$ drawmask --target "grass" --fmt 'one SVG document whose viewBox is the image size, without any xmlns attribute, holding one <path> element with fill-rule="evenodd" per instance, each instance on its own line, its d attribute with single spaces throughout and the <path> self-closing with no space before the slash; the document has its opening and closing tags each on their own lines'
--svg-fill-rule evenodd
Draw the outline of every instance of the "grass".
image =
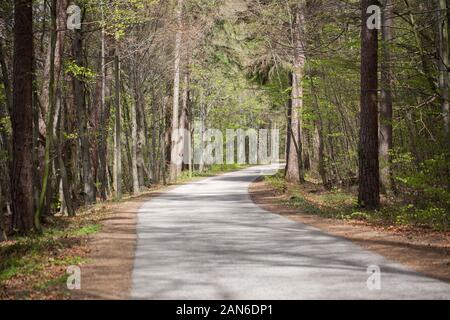
<svg viewBox="0 0 450 320">
<path fill-rule="evenodd" d="M 367 211 L 359 209 L 357 205 L 357 198 L 354 193 L 341 189 L 325 190 L 319 185 L 308 183 L 300 186 L 287 183 L 284 179 L 281 172 L 275 176 L 265 177 L 266 183 L 279 194 L 284 196 L 279 201 L 280 204 L 292 208 L 298 209 L 302 213 L 321 216 L 329 218 L 364 221 L 372 225 L 389 226 L 411 226 L 425 228 L 440 231 L 448 231 L 450 216 L 449 212 L 444 209 L 435 207 L 432 205 L 426 208 L 418 208 L 411 204 L 385 199 L 384 203 L 381 209 L 376 211 Z"/>
<path fill-rule="evenodd" d="M 0 299 L 27 299 L 33 297 L 38 299 L 51 297 L 57 294 L 56 298 L 62 298 L 66 293 L 62 290 L 52 290 L 64 283 L 67 277 L 66 272 L 67 267 L 71 265 L 82 265 L 85 261 L 84 240 L 90 235 L 97 233 L 101 230 L 101 225 L 96 220 L 100 218 L 94 214 L 90 215 L 82 215 L 69 221 L 67 217 L 55 217 L 53 221 L 48 224 L 42 234 L 36 234 L 25 237 L 15 237 L 6 242 L 0 243 Z"/>
</svg>

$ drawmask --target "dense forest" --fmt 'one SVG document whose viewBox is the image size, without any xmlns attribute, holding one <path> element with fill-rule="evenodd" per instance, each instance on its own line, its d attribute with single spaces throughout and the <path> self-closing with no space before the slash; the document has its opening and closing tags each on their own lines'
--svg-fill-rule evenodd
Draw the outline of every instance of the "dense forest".
<svg viewBox="0 0 450 320">
<path fill-rule="evenodd" d="M 420 221 L 431 221 L 446 229 L 450 219 L 449 1 L 443 0 L 200 0 L 2 0 L 0 7 L 0 239 L 14 235 L 40 231 L 54 215 L 76 216 L 78 209 L 109 199 L 120 200 L 124 194 L 138 194 L 154 184 L 171 184 L 184 175 L 194 175 L 213 168 L 208 164 L 190 161 L 180 164 L 170 161 L 181 152 L 184 137 L 171 133 L 180 128 L 203 136 L 207 128 L 225 129 L 280 129 L 282 156 L 286 161 L 285 180 L 293 184 L 316 183 L 329 190 L 342 188 L 354 191 L 357 207 L 374 211 L 392 204 Z"/>
</svg>

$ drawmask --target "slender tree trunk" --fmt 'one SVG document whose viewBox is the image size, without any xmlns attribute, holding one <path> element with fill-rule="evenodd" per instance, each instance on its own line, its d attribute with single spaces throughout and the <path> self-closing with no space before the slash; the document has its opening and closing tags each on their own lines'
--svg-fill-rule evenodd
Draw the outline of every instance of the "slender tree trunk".
<svg viewBox="0 0 450 320">
<path fill-rule="evenodd" d="M 312 93 L 314 97 L 314 101 L 316 112 L 316 118 L 314 122 L 313 144 L 314 148 L 314 162 L 318 162 L 314 164 L 314 165 L 321 178 L 323 184 L 326 189 L 330 189 L 331 185 L 328 180 L 326 171 L 325 162 L 325 157 L 324 150 L 325 148 L 323 136 L 323 121 L 320 106 L 318 94 L 313 78 L 310 79 Z"/>
<path fill-rule="evenodd" d="M 61 178 L 60 187 L 60 196 L 64 205 L 65 209 L 61 213 L 67 212 L 69 217 L 75 216 L 75 211 L 71 195 L 70 188 L 66 166 L 64 162 L 63 155 L 64 135 L 62 134 L 65 122 L 67 118 L 65 104 L 62 103 L 61 99 L 60 92 L 59 92 L 57 100 L 58 107 L 60 115 L 58 118 L 59 119 L 56 128 L 57 128 L 55 138 L 57 142 L 57 160 L 60 178 Z"/>
<path fill-rule="evenodd" d="M 0 241 L 7 239 L 4 213 L 3 208 L 9 203 L 10 185 L 10 171 L 11 163 L 10 158 L 12 153 L 11 144 L 5 125 L 2 121 L 0 124 L 0 151 L 6 152 L 7 156 L 6 158 L 0 161 Z M 2 76 L 3 87 L 5 94 L 6 104 L 0 104 L 0 118 L 5 118 L 12 113 L 12 105 L 13 101 L 12 94 L 12 90 L 10 80 L 10 76 L 3 47 L 3 40 L 0 36 L 0 64 Z M 0 24 L 4 24 L 3 18 L 0 18 Z M 4 30 L 0 29 L 0 34 L 3 34 Z"/>
<path fill-rule="evenodd" d="M 180 118 L 180 122 L 179 126 L 181 131 L 180 142 L 178 148 L 178 153 L 180 157 L 184 159 L 185 145 L 187 141 L 188 137 L 185 136 L 185 130 L 187 127 L 188 110 L 189 98 L 189 76 L 187 71 L 184 76 L 183 83 L 182 106 Z M 177 175 L 180 175 L 182 170 L 182 166 L 177 166 Z"/>
<path fill-rule="evenodd" d="M 139 181 L 138 171 L 137 156 L 138 143 L 137 130 L 137 111 L 136 113 L 137 107 L 139 97 L 135 97 L 135 103 L 130 107 L 131 127 L 131 166 L 132 178 L 133 194 L 137 194 L 140 192 Z"/>
<path fill-rule="evenodd" d="M 166 150 L 167 148 L 168 134 L 166 126 L 167 109 L 168 99 L 164 98 L 162 109 L 161 109 L 163 125 L 162 123 L 162 129 L 161 134 L 162 132 L 161 141 L 162 139 L 161 154 L 161 169 L 162 173 L 163 183 L 165 185 L 167 184 L 166 177 L 167 157 Z"/>
<path fill-rule="evenodd" d="M 11 194 L 13 210 L 13 228 L 20 232 L 30 232 L 34 227 L 33 175 L 33 164 L 31 152 L 33 145 L 32 89 L 33 85 L 33 27 L 32 0 L 14 0 L 14 18 L 15 22 L 14 35 L 14 56 L 13 79 L 13 107 L 11 116 L 12 128 L 13 157 L 11 180 Z"/>
<path fill-rule="evenodd" d="M 380 113 L 380 133 L 379 138 L 380 140 L 379 147 L 381 167 L 380 174 L 382 188 L 386 192 L 393 189 L 394 185 L 392 170 L 391 168 L 392 160 L 390 153 L 393 147 L 393 103 L 392 94 L 393 80 L 391 54 L 391 43 L 393 39 L 393 33 L 392 33 L 394 14 L 393 13 L 393 0 L 385 0 L 383 9 L 382 34 L 382 45 L 383 59 L 381 63 L 381 90 Z"/>
<path fill-rule="evenodd" d="M 68 0 L 58 0 L 56 6 L 56 44 L 53 54 L 52 51 L 51 45 L 49 46 L 47 51 L 43 74 L 43 79 L 39 95 L 40 115 L 40 134 L 46 137 L 46 129 L 45 116 L 48 110 L 50 94 L 49 95 L 50 85 L 50 67 L 53 63 L 54 72 L 58 77 L 61 71 L 64 46 L 65 33 L 67 18 L 67 6 Z M 52 54 L 54 55 L 54 60 L 51 59 Z"/>
<path fill-rule="evenodd" d="M 46 208 L 46 200 L 49 201 L 50 194 L 49 190 L 51 182 L 50 181 L 53 169 L 53 161 L 52 156 L 54 144 L 54 129 L 55 107 L 55 58 L 57 39 L 57 5 L 56 0 L 52 0 L 51 7 L 51 23 L 50 56 L 48 91 L 48 98 L 46 126 L 46 134 L 44 160 L 44 170 L 42 178 L 42 183 L 41 192 L 39 198 L 39 204 L 35 216 L 34 221 L 36 229 L 40 230 L 40 220 Z"/>
<path fill-rule="evenodd" d="M 152 143 L 152 147 L 150 156 L 150 160 L 152 176 L 152 183 L 158 183 L 159 181 L 158 170 L 158 148 L 156 140 L 159 136 L 159 125 L 157 125 L 158 111 L 156 103 L 156 101 L 152 101 L 152 137 L 151 141 Z"/>
<path fill-rule="evenodd" d="M 120 200 L 122 197 L 122 175 L 121 152 L 121 114 L 120 91 L 121 87 L 120 82 L 120 65 L 118 47 L 117 45 L 115 52 L 114 60 L 115 84 L 115 124 L 114 147 L 114 183 L 116 200 Z"/>
<path fill-rule="evenodd" d="M 152 182 L 154 183 L 158 183 L 159 181 L 158 168 L 157 161 L 158 163 L 157 148 L 157 144 L 156 140 L 159 135 L 159 126 L 157 126 L 157 121 L 158 115 L 156 101 L 152 101 L 152 124 L 151 131 L 152 129 L 151 140 L 151 149 L 152 147 L 151 156 L 151 162 Z"/>
<path fill-rule="evenodd" d="M 291 85 L 292 85 L 289 118 L 290 124 L 290 146 L 288 156 L 286 176 L 287 181 L 294 183 L 304 183 L 304 168 L 302 158 L 303 154 L 302 135 L 302 119 L 301 121 L 303 105 L 303 83 L 302 85 L 305 63 L 305 49 L 302 37 L 302 35 L 304 24 L 304 8 L 299 5 L 297 5 L 294 10 L 294 17 L 292 35 L 293 35 L 294 55 L 293 70 L 291 76 Z"/>
<path fill-rule="evenodd" d="M 199 171 L 201 174 L 204 170 L 205 165 L 204 152 L 204 143 L 206 128 L 206 104 L 204 101 L 203 97 L 203 93 L 202 93 L 200 105 L 200 133 L 199 131 L 200 136 L 199 147 L 200 151 L 199 162 Z"/>
<path fill-rule="evenodd" d="M 145 184 L 145 163 L 144 159 L 145 137 L 145 133 L 146 125 L 144 107 L 145 102 L 141 87 L 142 83 L 139 78 L 137 67 L 133 65 L 131 68 L 131 72 L 133 76 L 134 105 L 131 110 L 132 138 L 132 154 L 134 163 L 132 166 L 133 175 L 133 190 L 136 189 L 133 193 L 138 193 Z M 136 178 L 136 183 L 134 180 Z"/>
<path fill-rule="evenodd" d="M 359 164 L 359 196 L 358 201 L 361 206 L 368 209 L 377 209 L 380 204 L 380 194 L 379 159 L 378 150 L 379 146 L 378 137 L 378 100 L 377 96 L 378 88 L 378 29 L 370 30 L 367 25 L 368 16 L 367 8 L 372 5 L 377 5 L 377 0 L 362 0 L 362 31 L 361 35 L 362 39 L 361 58 L 361 94 L 360 127 Z"/>
<path fill-rule="evenodd" d="M 438 62 L 440 75 L 439 78 L 439 82 L 442 104 L 442 111 L 444 123 L 445 141 L 447 147 L 450 147 L 450 106 L 449 87 L 450 81 L 449 76 L 450 68 L 449 45 L 449 22 L 447 0 L 436 0 L 438 3 L 438 53 Z"/>
<path fill-rule="evenodd" d="M 0 37 L 0 64 L 2 75 L 2 80 L 5 93 L 6 103 L 8 115 L 12 113 L 12 103 L 13 105 L 12 90 L 10 80 L 10 76 L 8 70 L 7 64 L 6 63 L 5 54 L 3 46 L 3 41 Z M 2 23 L 1 19 L 0 23 Z"/>
<path fill-rule="evenodd" d="M 170 182 L 176 182 L 178 176 L 178 172 L 180 172 L 181 162 L 179 151 L 180 137 L 178 130 L 180 121 L 179 116 L 179 107 L 180 85 L 180 70 L 181 58 L 182 26 L 183 0 L 178 0 L 177 13 L 177 29 L 175 43 L 174 81 L 173 94 L 173 101 L 171 133 L 171 158 L 169 174 Z"/>
<path fill-rule="evenodd" d="M 100 199 L 103 201 L 107 200 L 107 179 L 108 181 L 107 172 L 107 133 L 108 113 L 107 108 L 109 109 L 109 103 L 107 107 L 106 103 L 107 87 L 107 70 L 109 69 L 106 65 L 106 38 L 105 29 L 106 28 L 102 27 L 101 34 L 101 90 L 100 113 L 100 132 L 98 152 L 99 164 Z M 102 20 L 104 20 L 104 12 L 103 5 L 101 5 L 101 12 Z"/>
<path fill-rule="evenodd" d="M 79 128 L 79 136 L 81 148 L 82 176 L 84 195 L 84 202 L 86 206 L 93 204 L 95 201 L 95 192 L 90 153 L 90 148 L 88 126 L 86 95 L 84 85 L 82 81 L 79 77 L 79 75 L 74 75 L 73 82 L 76 108 Z M 82 38 L 82 29 L 76 29 L 73 42 L 73 55 L 78 66 L 80 67 L 84 66 L 82 52 L 83 45 Z"/>
<path fill-rule="evenodd" d="M 145 186 L 145 178 L 146 172 L 144 156 L 144 150 L 146 147 L 146 126 L 145 103 L 145 99 L 140 86 L 135 87 L 137 90 L 138 102 L 136 106 L 137 107 L 136 112 L 137 135 L 136 156 L 138 177 L 138 181 L 140 189 Z"/>
<path fill-rule="evenodd" d="M 3 193 L 2 186 L 0 183 L 0 242 L 8 239 L 7 238 L 4 216 L 4 198 Z"/>
<path fill-rule="evenodd" d="M 100 116 L 102 125 L 100 129 L 101 135 L 99 150 L 99 160 L 100 168 L 99 177 L 101 186 L 100 191 L 100 196 L 102 200 L 106 200 L 108 196 L 108 189 L 110 194 L 111 192 L 110 184 L 111 185 L 108 173 L 108 130 L 108 126 L 104 125 L 110 122 L 112 98 L 113 73 L 112 58 L 114 49 L 107 47 L 107 43 L 105 33 L 103 29 L 102 43 L 102 73 L 103 71 L 102 80 L 102 110 Z"/>
</svg>

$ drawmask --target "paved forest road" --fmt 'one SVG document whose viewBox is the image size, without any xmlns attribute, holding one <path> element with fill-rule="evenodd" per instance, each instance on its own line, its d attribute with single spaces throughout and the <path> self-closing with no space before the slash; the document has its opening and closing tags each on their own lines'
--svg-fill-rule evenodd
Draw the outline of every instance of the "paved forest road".
<svg viewBox="0 0 450 320">
<path fill-rule="evenodd" d="M 351 242 L 327 235 L 316 229 L 264 211 L 250 200 L 248 192 L 249 183 L 262 174 L 274 173 L 273 168 L 265 166 L 248 169 L 181 186 L 145 203 L 139 211 L 137 228 L 138 240 L 134 264 L 132 298 L 139 299 L 343 299 L 450 299 L 450 285 L 420 275 L 371 252 L 364 250 Z M 381 269 L 381 291 L 369 291 L 366 282 L 369 276 L 366 269 L 370 265 L 378 265 Z"/>
</svg>

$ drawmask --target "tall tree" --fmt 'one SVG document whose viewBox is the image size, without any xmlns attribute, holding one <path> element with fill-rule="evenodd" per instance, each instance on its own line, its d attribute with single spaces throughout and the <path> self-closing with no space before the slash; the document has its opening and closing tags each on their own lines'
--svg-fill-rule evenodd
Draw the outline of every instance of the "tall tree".
<svg viewBox="0 0 450 320">
<path fill-rule="evenodd" d="M 178 0 L 176 12 L 177 24 L 177 29 L 175 39 L 175 48 L 174 53 L 175 57 L 174 62 L 174 74 L 173 97 L 172 119 L 171 148 L 171 159 L 169 173 L 170 181 L 173 182 L 177 180 L 178 175 L 181 170 L 181 159 L 180 148 L 181 140 L 179 132 L 180 126 L 179 128 L 180 121 L 179 117 L 180 113 L 179 111 L 180 91 L 180 74 L 182 47 L 181 49 L 182 41 L 182 24 L 183 4 L 183 0 Z"/>
<path fill-rule="evenodd" d="M 51 25 L 50 48 L 49 66 L 48 97 L 48 104 L 46 112 L 47 117 L 46 122 L 45 150 L 44 159 L 44 171 L 42 177 L 42 185 L 40 193 L 38 206 L 35 217 L 35 225 L 37 229 L 40 229 L 40 219 L 44 211 L 46 200 L 49 201 L 49 188 L 53 167 L 53 158 L 52 160 L 54 141 L 54 127 L 55 105 L 55 60 L 57 36 L 57 5 L 56 0 L 52 0 L 51 5 Z"/>
<path fill-rule="evenodd" d="M 305 58 L 305 42 L 303 38 L 304 22 L 304 1 L 301 1 L 302 5 L 298 4 L 293 7 L 293 20 L 291 26 L 292 41 L 294 54 L 293 61 L 293 69 L 291 73 L 291 96 L 289 105 L 288 118 L 288 136 L 289 150 L 287 154 L 287 160 L 286 177 L 287 181 L 298 183 L 304 182 L 303 158 L 302 129 L 303 91 L 303 84 L 302 84 L 306 59 Z"/>
<path fill-rule="evenodd" d="M 13 228 L 20 232 L 28 232 L 34 229 L 33 173 L 32 149 L 33 143 L 32 91 L 33 71 L 33 15 L 32 0 L 14 0 L 14 56 L 13 79 L 13 108 L 11 116 L 13 135 L 13 157 L 11 180 L 11 192 L 13 212 Z"/>
<path fill-rule="evenodd" d="M 358 201 L 361 206 L 368 209 L 377 209 L 380 204 L 380 185 L 379 165 L 378 116 L 378 31 L 376 27 L 369 27 L 368 21 L 371 16 L 369 11 L 369 7 L 378 5 L 378 1 L 374 0 L 361 0 L 362 17 L 361 40 L 361 94 L 360 117 L 359 167 L 359 194 Z"/>
<path fill-rule="evenodd" d="M 83 74 L 75 74 L 73 78 L 73 87 L 75 104 L 79 129 L 79 135 L 81 150 L 82 174 L 82 178 L 84 194 L 84 201 L 85 205 L 89 205 L 95 202 L 95 192 L 94 181 L 91 164 L 88 125 L 88 115 L 85 90 L 83 80 Z M 78 68 L 84 68 L 83 53 L 83 29 L 76 29 L 74 35 L 73 44 L 72 42 L 73 57 Z"/>
<path fill-rule="evenodd" d="M 439 77 L 439 84 L 442 103 L 441 101 L 442 114 L 444 120 L 445 142 L 449 148 L 450 146 L 450 100 L 449 89 L 450 81 L 449 77 L 450 73 L 449 41 L 449 20 L 447 0 L 437 0 L 438 24 L 438 55 Z"/>
<path fill-rule="evenodd" d="M 98 154 L 99 162 L 99 180 L 100 184 L 99 191 L 101 200 L 105 201 L 107 198 L 107 184 L 108 180 L 107 165 L 107 126 L 104 125 L 107 121 L 109 117 L 109 102 L 106 101 L 106 97 L 110 95 L 108 91 L 109 87 L 107 81 L 109 71 L 111 67 L 106 65 L 106 52 L 107 48 L 106 41 L 106 35 L 104 21 L 105 20 L 103 2 L 100 8 L 101 10 L 102 27 L 101 32 L 101 88 L 100 111 L 100 125 Z"/>
<path fill-rule="evenodd" d="M 131 145 L 132 143 L 131 158 L 131 166 L 132 178 L 133 194 L 138 194 L 140 191 L 140 187 L 138 171 L 137 155 L 138 143 L 137 117 L 137 113 L 138 105 L 141 102 L 137 98 L 134 104 L 130 107 L 131 127 L 132 135 L 131 133 L 132 138 Z"/>
<path fill-rule="evenodd" d="M 115 107 L 115 114 L 114 147 L 114 185 L 116 201 L 122 199 L 122 180 L 121 145 L 121 140 L 122 136 L 121 129 L 121 118 L 122 114 L 121 110 L 120 93 L 121 88 L 120 81 L 120 67 L 119 50 L 119 46 L 120 45 L 116 44 L 116 48 L 114 54 L 114 67 L 115 91 L 114 95 Z"/>
<path fill-rule="evenodd" d="M 380 117 L 380 134 L 379 139 L 381 167 L 380 174 L 383 189 L 387 191 L 393 188 L 393 175 L 391 166 L 392 160 L 391 151 L 393 147 L 393 101 L 392 94 L 393 82 L 391 49 L 393 37 L 393 20 L 394 22 L 393 4 L 393 0 L 385 0 L 383 8 L 382 21 L 382 53 L 383 55 L 381 65 L 381 82 Z"/>
</svg>

